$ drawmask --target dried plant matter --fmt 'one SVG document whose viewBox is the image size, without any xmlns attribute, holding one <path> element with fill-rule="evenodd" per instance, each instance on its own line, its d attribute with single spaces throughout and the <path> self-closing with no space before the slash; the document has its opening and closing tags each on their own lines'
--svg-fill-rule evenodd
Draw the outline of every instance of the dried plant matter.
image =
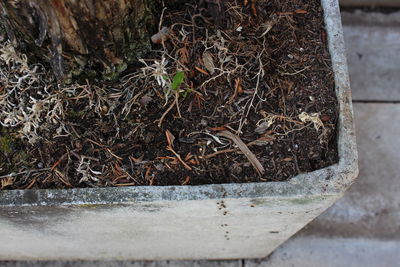
<svg viewBox="0 0 400 267">
<path fill-rule="evenodd" d="M 25 56 L 17 53 L 6 43 L 0 47 L 1 80 L 0 97 L 2 108 L 0 112 L 0 179 L 12 178 L 13 182 L 4 189 L 29 188 L 56 188 L 155 185 L 192 185 L 212 183 L 251 182 L 285 180 L 297 174 L 327 166 L 337 161 L 336 136 L 337 104 L 319 1 L 246 1 L 225 1 L 220 24 L 214 22 L 217 18 L 208 12 L 208 3 L 193 0 L 181 5 L 174 1 L 168 2 L 160 20 L 159 29 L 168 32 L 168 38 L 161 36 L 150 52 L 126 71 L 126 75 L 116 83 L 85 82 L 57 85 L 43 66 L 28 63 Z"/>
<path fill-rule="evenodd" d="M 232 140 L 244 154 L 248 159 L 256 170 L 261 175 L 265 173 L 265 169 L 264 168 L 257 158 L 250 150 L 244 142 L 237 136 L 228 131 L 223 131 L 218 134 L 221 136 L 223 136 Z"/>
<path fill-rule="evenodd" d="M 45 76 L 43 72 L 43 67 L 39 65 L 28 66 L 26 55 L 18 54 L 8 42 L 0 47 L 0 60 L 5 64 L 0 71 L 0 78 L 3 88 L 0 97 L 0 105 L 2 108 L 0 112 L 0 122 L 3 127 L 20 127 L 20 134 L 32 144 L 36 142 L 38 138 L 37 130 L 41 124 L 48 123 L 56 123 L 63 115 L 64 104 L 59 93 L 54 93 L 52 89 L 47 87 L 44 80 Z"/>
</svg>

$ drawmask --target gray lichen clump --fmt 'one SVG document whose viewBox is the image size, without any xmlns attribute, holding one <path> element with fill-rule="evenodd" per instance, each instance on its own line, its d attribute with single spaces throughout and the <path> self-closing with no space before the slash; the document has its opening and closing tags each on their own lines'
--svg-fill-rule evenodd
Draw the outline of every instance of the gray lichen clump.
<svg viewBox="0 0 400 267">
<path fill-rule="evenodd" d="M 157 25 L 155 20 L 156 0 L 109 0 L 105 1 L 83 0 L 17 0 L 13 1 L 0 1 L 1 21 L 5 28 L 9 39 L 14 46 L 32 52 L 40 62 L 47 62 L 51 64 L 54 74 L 58 80 L 65 80 L 74 76 L 78 76 L 84 73 L 84 77 L 97 76 L 112 79 L 125 70 L 128 64 L 143 56 L 150 48 L 150 37 Z"/>
</svg>

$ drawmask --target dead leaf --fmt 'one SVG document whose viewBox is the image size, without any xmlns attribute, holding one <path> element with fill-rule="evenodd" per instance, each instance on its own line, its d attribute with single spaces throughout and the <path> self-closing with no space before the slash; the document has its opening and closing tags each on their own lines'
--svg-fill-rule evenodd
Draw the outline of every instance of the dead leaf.
<svg viewBox="0 0 400 267">
<path fill-rule="evenodd" d="M 171 132 L 167 129 L 165 133 L 167 141 L 169 147 L 173 148 L 174 144 L 173 146 L 173 143 L 175 139 L 175 138 Z"/>
<path fill-rule="evenodd" d="M 139 100 L 139 104 L 143 107 L 147 106 L 152 100 L 152 97 L 151 97 L 146 94 L 147 95 L 145 95 Z"/>
<path fill-rule="evenodd" d="M 208 52 L 204 52 L 202 58 L 205 68 L 212 74 L 216 73 L 215 72 L 215 67 L 212 55 Z"/>
<path fill-rule="evenodd" d="M 189 54 L 188 50 L 185 45 L 185 47 L 183 47 L 177 50 L 180 56 L 179 59 L 180 63 L 184 65 L 188 63 L 189 61 Z"/>
<path fill-rule="evenodd" d="M 204 75 L 208 75 L 210 74 L 206 71 L 196 66 L 195 69 L 201 73 L 206 74 Z"/>
<path fill-rule="evenodd" d="M 186 185 L 189 184 L 190 180 L 190 176 L 188 176 L 184 179 L 186 180 L 182 183 L 182 185 Z"/>
<path fill-rule="evenodd" d="M 227 128 L 223 126 L 219 127 L 217 127 L 209 128 L 210 131 L 223 131 L 227 130 Z"/>
<path fill-rule="evenodd" d="M 261 134 L 265 133 L 270 126 L 271 124 L 269 122 L 265 121 L 261 123 L 260 123 L 255 130 L 255 131 L 257 134 Z"/>
<path fill-rule="evenodd" d="M 251 4 L 251 8 L 254 16 L 257 17 L 258 15 L 256 4 L 256 0 L 252 0 Z"/>
<path fill-rule="evenodd" d="M 138 158 L 134 158 L 133 156 L 129 156 L 129 157 L 135 164 L 139 164 L 143 161 L 144 155 L 142 155 Z"/>
<path fill-rule="evenodd" d="M 228 102 L 230 104 L 234 101 L 238 94 L 242 94 L 244 91 L 241 85 L 240 78 L 236 78 L 235 81 L 235 89 L 234 93 L 230 98 Z"/>
<path fill-rule="evenodd" d="M 307 14 L 308 12 L 308 11 L 300 9 L 299 10 L 295 10 L 295 13 L 300 14 Z"/>
<path fill-rule="evenodd" d="M 151 41 L 156 44 L 159 44 L 168 40 L 169 39 L 170 31 L 167 27 L 163 27 L 159 32 L 155 34 L 151 37 Z"/>
<path fill-rule="evenodd" d="M 322 116 L 321 117 L 321 121 L 326 122 L 327 122 L 331 119 L 329 115 L 324 115 Z"/>
<path fill-rule="evenodd" d="M 248 146 L 251 145 L 264 146 L 268 144 L 276 139 L 274 136 L 266 135 L 266 134 L 256 140 L 253 141 L 248 144 Z"/>
<path fill-rule="evenodd" d="M 7 177 L 0 180 L 0 187 L 1 187 L 0 189 L 2 189 L 8 186 L 13 185 L 14 181 L 15 180 L 11 177 Z"/>
</svg>

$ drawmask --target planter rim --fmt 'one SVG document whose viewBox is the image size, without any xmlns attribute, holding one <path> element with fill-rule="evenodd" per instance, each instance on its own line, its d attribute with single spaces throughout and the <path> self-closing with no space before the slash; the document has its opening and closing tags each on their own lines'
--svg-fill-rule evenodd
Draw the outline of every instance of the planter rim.
<svg viewBox="0 0 400 267">
<path fill-rule="evenodd" d="M 332 67 L 334 72 L 336 93 L 339 104 L 338 137 L 338 143 L 339 163 L 312 172 L 300 174 L 286 181 L 280 182 L 275 182 L 216 184 L 192 186 L 137 186 L 120 188 L 116 187 L 100 188 L 20 190 L 0 191 L 0 207 L 13 206 L 37 206 L 123 204 L 138 202 L 172 201 L 230 198 L 246 198 L 273 197 L 330 195 L 341 194 L 350 186 L 358 174 L 358 160 L 350 88 L 341 20 L 338 0 L 321 0 L 324 11 L 325 25 L 328 35 L 328 44 L 332 62 Z"/>
</svg>

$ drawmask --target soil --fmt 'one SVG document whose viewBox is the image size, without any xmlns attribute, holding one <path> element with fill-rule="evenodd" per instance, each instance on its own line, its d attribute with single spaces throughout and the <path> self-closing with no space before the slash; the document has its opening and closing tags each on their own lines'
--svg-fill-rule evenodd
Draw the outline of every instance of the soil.
<svg viewBox="0 0 400 267">
<path fill-rule="evenodd" d="M 153 50 L 140 62 L 130 67 L 118 82 L 86 81 L 80 84 L 57 85 L 43 66 L 30 64 L 28 70 L 17 69 L 25 66 L 22 58 L 8 62 L 2 56 L 1 98 L 2 103 L 0 147 L 0 189 L 60 188 L 159 185 L 189 185 L 283 181 L 298 174 L 326 167 L 338 162 L 336 129 L 338 116 L 338 107 L 320 0 L 295 0 L 287 1 L 273 0 L 223 1 L 220 7 L 217 1 L 170 1 L 161 17 L 160 29 L 162 42 L 153 45 Z M 32 74 L 29 79 L 15 80 L 15 72 L 21 76 L 24 71 Z"/>
</svg>

